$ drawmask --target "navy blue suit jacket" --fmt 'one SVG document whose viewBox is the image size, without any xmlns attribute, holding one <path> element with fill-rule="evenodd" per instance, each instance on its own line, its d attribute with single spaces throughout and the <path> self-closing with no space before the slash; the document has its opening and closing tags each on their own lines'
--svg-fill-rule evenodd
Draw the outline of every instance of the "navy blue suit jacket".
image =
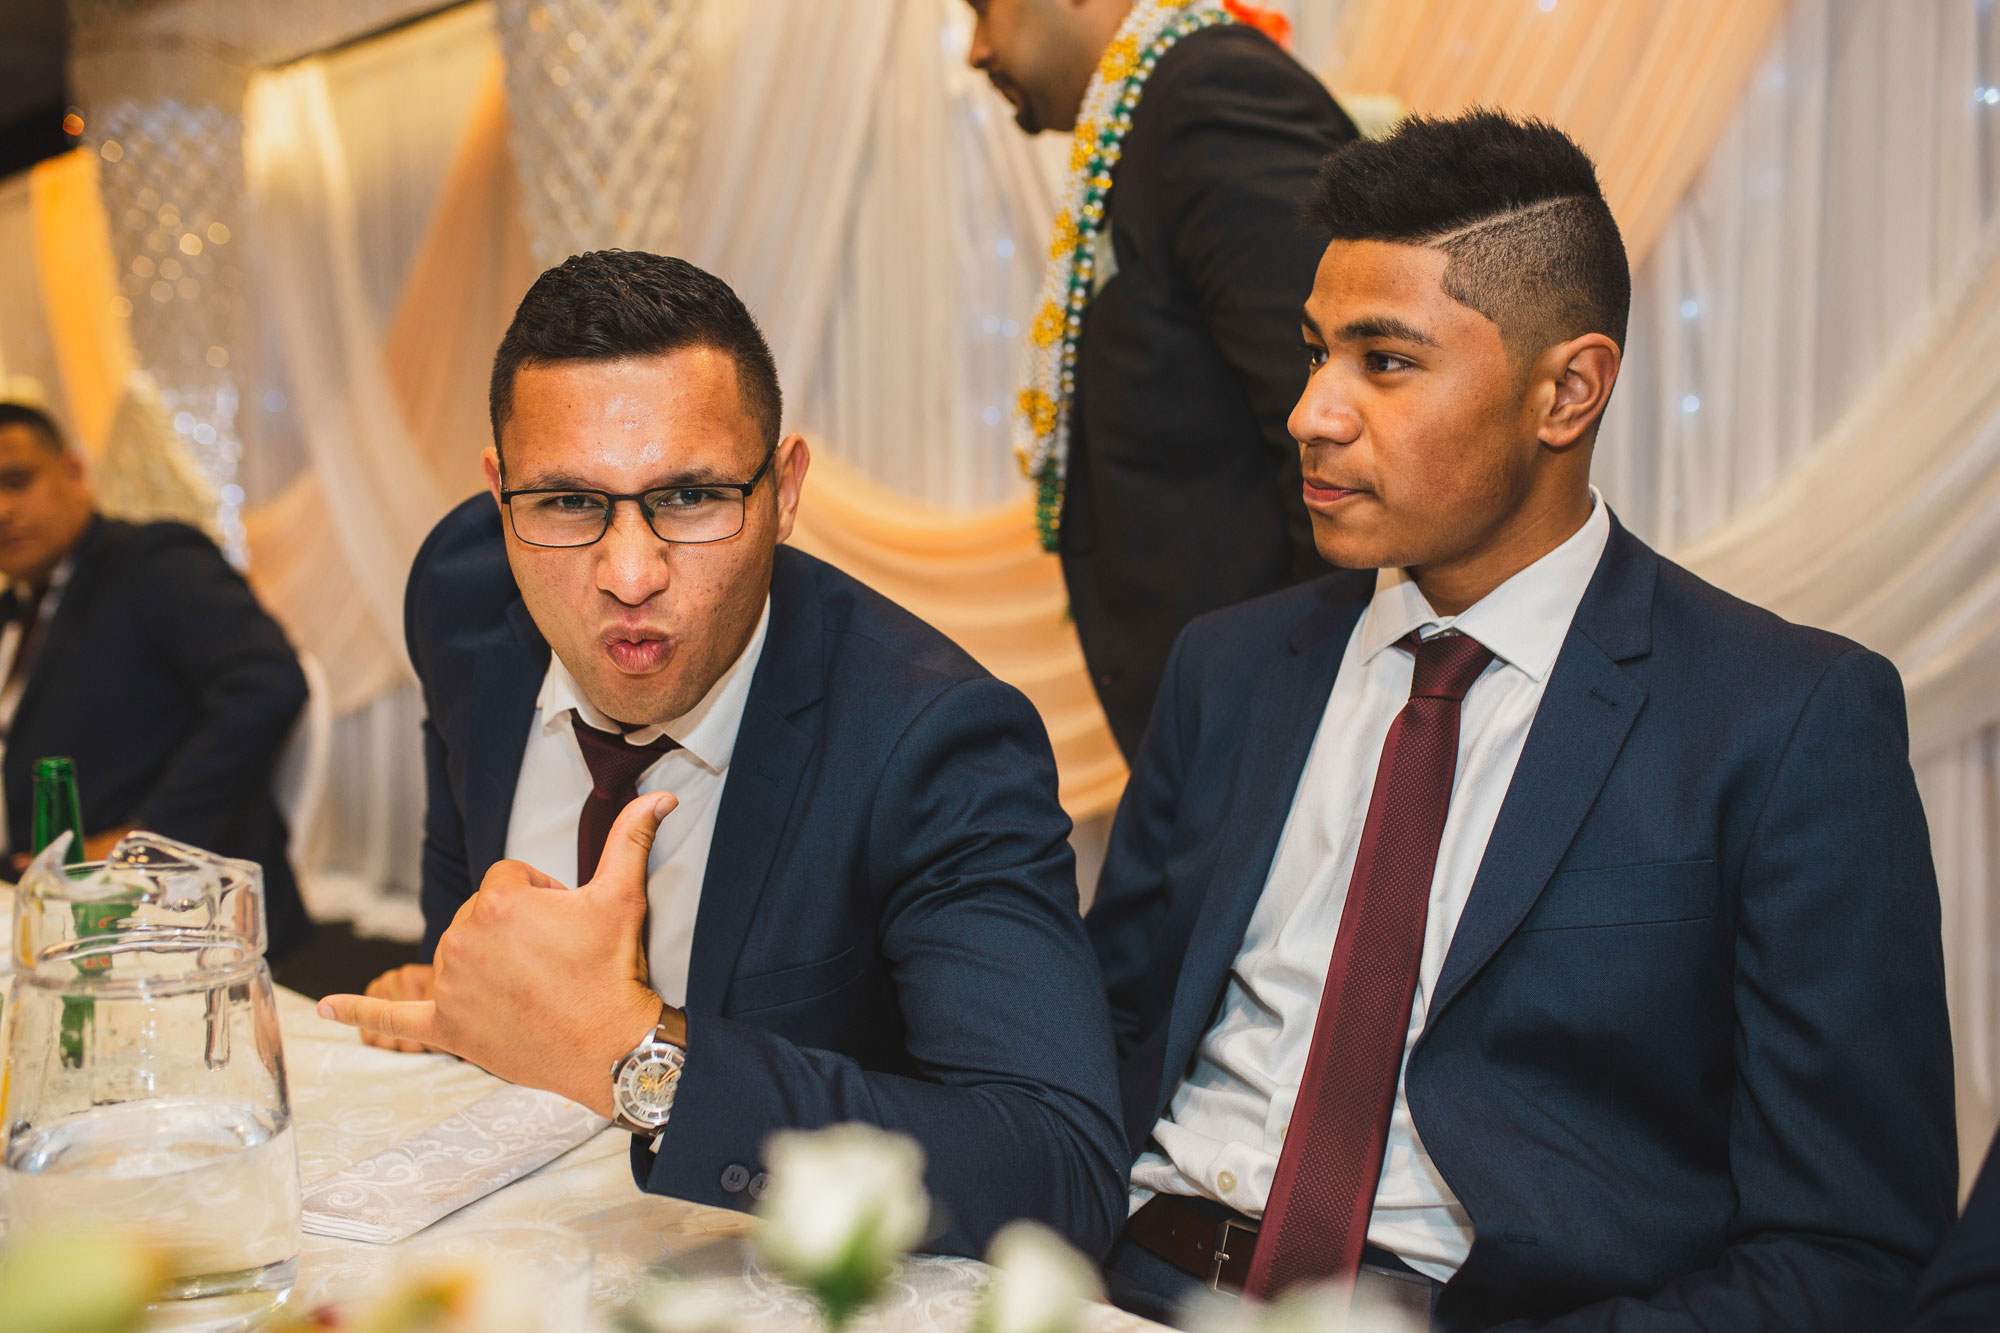
<svg viewBox="0 0 2000 1333">
<path fill-rule="evenodd" d="M 71 575 L 25 681 L 5 754 L 4 781 L 11 846 L 24 850 L 30 846 L 34 760 L 62 754 L 76 759 L 84 826 L 92 834 L 129 825 L 158 832 L 219 853 L 257 861 L 263 867 L 270 956 L 280 958 L 313 934 L 288 857 L 288 831 L 274 794 L 273 776 L 281 751 L 308 697 L 308 684 L 285 634 L 207 536 L 180 522 L 133 523 L 96 517 L 73 549 Z M 0 619 L 15 615 L 15 593 L 0 594 Z"/>
<path fill-rule="evenodd" d="M 748 1207 L 764 1138 L 774 1130 L 861 1119 L 915 1136 L 928 1155 L 927 1185 L 946 1216 L 934 1249 L 977 1255 L 998 1225 L 1021 1215 L 1042 1220 L 1093 1253 L 1105 1249 L 1123 1220 L 1126 1166 L 1105 997 L 1078 914 L 1073 865 L 1050 746 L 1034 708 L 930 627 L 829 565 L 782 546 L 776 553 L 769 624 L 718 812 L 695 928 L 687 998 L 688 1056 L 674 1112 L 656 1155 L 635 1142 L 634 1168 L 646 1190 L 727 1207 Z M 422 890 L 428 950 L 503 850 L 517 779 L 549 653 L 511 579 L 494 502 L 484 494 L 460 506 L 434 530 L 415 562 L 406 602 L 407 640 L 429 707 L 425 735 L 429 789 Z"/>
<path fill-rule="evenodd" d="M 1470 1257 L 1440 1298 L 1436 1323 L 1444 1330 L 1875 1330 L 1895 1318 L 1951 1217 L 1955 1182 L 1952 1080 L 1935 875 L 1910 764 L 1900 680 L 1884 658 L 1727 597 L 1654 553 L 1617 524 L 1555 665 L 1407 1066 L 1406 1092 L 1421 1138 L 1476 1230 Z M 1114 834 L 1089 925 L 1112 996 L 1131 1149 L 1141 1150 L 1210 1022 L 1264 881 L 1350 634 L 1373 591 L 1374 574 L 1346 572 L 1198 620 L 1181 638 Z"/>
</svg>

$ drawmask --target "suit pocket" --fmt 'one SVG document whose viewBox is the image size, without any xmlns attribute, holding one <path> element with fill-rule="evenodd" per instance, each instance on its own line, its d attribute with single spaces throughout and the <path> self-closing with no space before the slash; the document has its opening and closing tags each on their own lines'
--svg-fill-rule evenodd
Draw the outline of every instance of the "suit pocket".
<svg viewBox="0 0 2000 1333">
<path fill-rule="evenodd" d="M 737 977 L 731 983 L 727 1013 L 737 1017 L 818 999 L 855 981 L 862 973 L 863 961 L 858 950 L 851 947 L 828 959 L 758 974 Z"/>
<path fill-rule="evenodd" d="M 1714 914 L 1717 892 L 1714 860 L 1702 859 L 1559 872 L 1552 876 L 1520 931 L 1554 930 L 1662 924 L 1706 919 Z"/>
</svg>

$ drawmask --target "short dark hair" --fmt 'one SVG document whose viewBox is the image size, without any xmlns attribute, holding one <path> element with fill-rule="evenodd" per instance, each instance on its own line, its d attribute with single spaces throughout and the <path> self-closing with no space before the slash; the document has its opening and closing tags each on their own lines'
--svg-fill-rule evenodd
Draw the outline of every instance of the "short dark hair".
<svg viewBox="0 0 2000 1333">
<path fill-rule="evenodd" d="M 48 446 L 58 452 L 66 452 L 68 447 L 64 434 L 52 417 L 42 409 L 23 402 L 0 401 L 0 428 L 23 425 L 38 434 Z"/>
<path fill-rule="evenodd" d="M 1515 358 L 1525 362 L 1554 344 L 1595 331 L 1624 346 L 1632 283 L 1625 248 L 1589 156 L 1562 131 L 1544 122 L 1477 108 L 1454 118 L 1409 117 L 1386 140 L 1354 140 L 1326 158 L 1308 207 L 1309 219 L 1339 240 L 1376 240 L 1436 248 L 1450 256 L 1443 287 L 1454 299 L 1495 321 Z"/>
<path fill-rule="evenodd" d="M 750 313 L 728 284 L 683 259 L 616 249 L 579 254 L 542 273 L 523 298 L 496 352 L 489 392 L 489 411 L 496 450 L 511 411 L 514 380 L 522 366 L 569 361 L 605 361 L 666 354 L 691 347 L 713 348 L 731 356 L 737 370 L 739 391 L 770 448 L 778 442 L 783 403 L 775 363 L 766 340 Z"/>
</svg>

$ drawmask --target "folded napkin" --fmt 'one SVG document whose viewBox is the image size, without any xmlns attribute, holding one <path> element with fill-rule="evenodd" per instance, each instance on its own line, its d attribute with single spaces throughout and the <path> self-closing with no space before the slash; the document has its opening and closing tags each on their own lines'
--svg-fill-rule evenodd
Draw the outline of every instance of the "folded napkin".
<svg viewBox="0 0 2000 1333">
<path fill-rule="evenodd" d="M 303 1193 L 302 1228 L 310 1234 L 387 1245 L 405 1239 L 458 1209 L 500 1189 L 591 1138 L 610 1122 L 557 1094 L 512 1085 L 487 1096 L 389 1150 L 318 1181 Z"/>
</svg>

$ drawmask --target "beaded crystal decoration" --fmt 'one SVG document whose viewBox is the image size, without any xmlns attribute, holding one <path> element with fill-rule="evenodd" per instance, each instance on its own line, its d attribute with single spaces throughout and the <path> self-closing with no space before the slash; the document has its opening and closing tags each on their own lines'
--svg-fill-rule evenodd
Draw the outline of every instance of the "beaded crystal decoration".
<svg viewBox="0 0 2000 1333">
<path fill-rule="evenodd" d="M 1056 551 L 1064 487 L 1077 352 L 1084 314 L 1095 293 L 1096 248 L 1106 218 L 1105 202 L 1126 135 L 1146 82 L 1162 55 L 1184 36 L 1233 19 L 1210 0 L 1139 0 L 1127 15 L 1102 57 L 1086 92 L 1074 132 L 1070 182 L 1054 230 L 1042 300 L 1032 326 L 1027 386 L 1021 391 L 1015 433 L 1017 458 L 1035 488 L 1037 530 L 1043 550 Z"/>
</svg>

